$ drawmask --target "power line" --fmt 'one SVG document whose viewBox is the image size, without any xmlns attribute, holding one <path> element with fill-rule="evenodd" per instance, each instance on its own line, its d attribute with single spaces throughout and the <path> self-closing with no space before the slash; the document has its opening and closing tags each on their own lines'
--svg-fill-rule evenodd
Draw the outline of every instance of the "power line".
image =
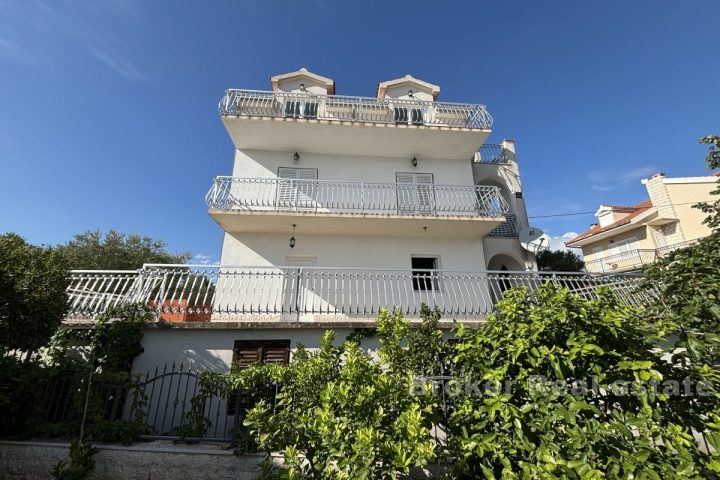
<svg viewBox="0 0 720 480">
<path fill-rule="evenodd" d="M 594 214 L 594 211 L 589 211 L 587 212 L 578 212 L 562 213 L 543 215 L 536 215 L 530 216 L 527 218 L 546 218 L 557 217 L 574 216 L 581 215 Z M 681 203 L 675 203 L 659 205 L 653 205 L 651 206 L 656 208 L 670 206 L 689 205 L 693 205 L 704 202 L 683 202 Z"/>
</svg>

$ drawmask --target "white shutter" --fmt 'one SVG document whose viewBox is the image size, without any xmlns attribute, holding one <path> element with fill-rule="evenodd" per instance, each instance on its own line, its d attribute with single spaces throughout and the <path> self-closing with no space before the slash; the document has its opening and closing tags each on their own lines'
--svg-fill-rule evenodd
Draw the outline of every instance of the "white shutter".
<svg viewBox="0 0 720 480">
<path fill-rule="evenodd" d="M 279 179 L 277 193 L 277 203 L 278 207 L 305 208 L 313 208 L 315 204 L 314 200 L 316 189 L 316 182 L 318 174 L 317 169 L 284 167 L 279 167 L 278 172 Z"/>
<path fill-rule="evenodd" d="M 398 210 L 405 212 L 427 213 L 434 210 L 433 174 L 427 173 L 410 173 L 398 172 L 396 175 L 396 180 L 399 185 L 397 189 Z"/>
</svg>

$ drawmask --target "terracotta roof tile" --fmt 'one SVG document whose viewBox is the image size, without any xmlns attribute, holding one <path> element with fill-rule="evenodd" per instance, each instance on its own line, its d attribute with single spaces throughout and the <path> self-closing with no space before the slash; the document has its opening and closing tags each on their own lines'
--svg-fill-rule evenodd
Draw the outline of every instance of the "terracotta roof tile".
<svg viewBox="0 0 720 480">
<path fill-rule="evenodd" d="M 598 226 L 591 228 L 565 243 L 567 245 L 575 242 L 621 226 L 630 223 L 631 220 L 652 207 L 652 202 L 648 200 L 631 207 L 618 206 L 620 207 L 610 207 L 614 209 L 629 210 L 630 213 L 619 220 L 611 224 L 604 227 Z"/>
</svg>

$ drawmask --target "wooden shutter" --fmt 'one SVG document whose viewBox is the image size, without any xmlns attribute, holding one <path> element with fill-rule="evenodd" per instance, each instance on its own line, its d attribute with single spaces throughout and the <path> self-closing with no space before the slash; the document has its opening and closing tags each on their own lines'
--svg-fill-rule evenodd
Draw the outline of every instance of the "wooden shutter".
<svg viewBox="0 0 720 480">
<path fill-rule="evenodd" d="M 290 340 L 249 340 L 247 341 L 236 341 L 234 345 L 233 354 L 233 364 L 234 368 L 245 369 L 256 363 L 288 364 L 290 355 Z M 236 415 L 238 407 L 238 397 L 240 397 L 240 402 L 239 406 L 242 408 L 249 408 L 253 406 L 257 396 L 267 394 L 267 392 L 240 392 L 236 391 L 231 393 L 227 400 L 227 415 Z"/>
<path fill-rule="evenodd" d="M 255 363 L 264 363 L 285 364 L 289 363 L 290 340 L 249 340 L 247 341 L 236 341 L 234 347 L 233 364 L 238 368 L 246 368 Z"/>
</svg>

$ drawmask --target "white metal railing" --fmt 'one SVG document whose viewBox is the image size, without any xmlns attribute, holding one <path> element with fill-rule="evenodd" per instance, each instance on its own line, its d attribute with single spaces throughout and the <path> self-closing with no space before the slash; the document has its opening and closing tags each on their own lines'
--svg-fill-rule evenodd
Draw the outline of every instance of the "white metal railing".
<svg viewBox="0 0 720 480">
<path fill-rule="evenodd" d="M 446 126 L 476 129 L 490 129 L 494 121 L 484 105 L 425 101 L 421 100 L 329 95 L 319 95 L 307 93 L 282 92 L 229 89 L 219 103 L 219 111 L 222 115 L 331 120 L 391 124 Z"/>
<path fill-rule="evenodd" d="M 407 315 L 417 315 L 423 302 L 431 307 L 438 306 L 443 315 L 457 317 L 487 315 L 506 289 L 519 286 L 535 288 L 548 280 L 588 298 L 594 298 L 596 287 L 606 286 L 615 292 L 624 303 L 639 306 L 654 296 L 654 291 L 638 290 L 640 276 L 600 276 L 578 273 L 530 272 L 415 270 L 301 267 L 243 267 L 188 265 L 147 265 L 142 269 L 132 272 L 73 271 L 71 275 L 69 318 L 84 318 L 105 312 L 111 307 L 127 303 L 141 303 L 155 311 L 159 319 L 172 320 L 174 315 L 196 320 L 223 320 L 249 314 L 334 314 L 357 316 L 374 316 L 383 307 L 398 307 Z"/>
<path fill-rule="evenodd" d="M 695 244 L 696 240 L 691 240 L 652 249 L 634 249 L 600 258 L 586 261 L 585 264 L 588 271 L 594 273 L 605 273 L 619 271 L 635 270 L 666 256 L 673 251 Z"/>
<path fill-rule="evenodd" d="M 337 213 L 417 215 L 501 217 L 510 209 L 497 186 L 381 183 L 347 182 L 274 178 L 243 178 L 222 176 L 216 178 L 206 197 L 208 207 L 220 210 L 291 211 Z"/>
<path fill-rule="evenodd" d="M 498 144 L 483 144 L 479 149 L 474 161 L 478 163 L 503 164 L 509 162 L 509 159 L 503 146 Z"/>
</svg>

